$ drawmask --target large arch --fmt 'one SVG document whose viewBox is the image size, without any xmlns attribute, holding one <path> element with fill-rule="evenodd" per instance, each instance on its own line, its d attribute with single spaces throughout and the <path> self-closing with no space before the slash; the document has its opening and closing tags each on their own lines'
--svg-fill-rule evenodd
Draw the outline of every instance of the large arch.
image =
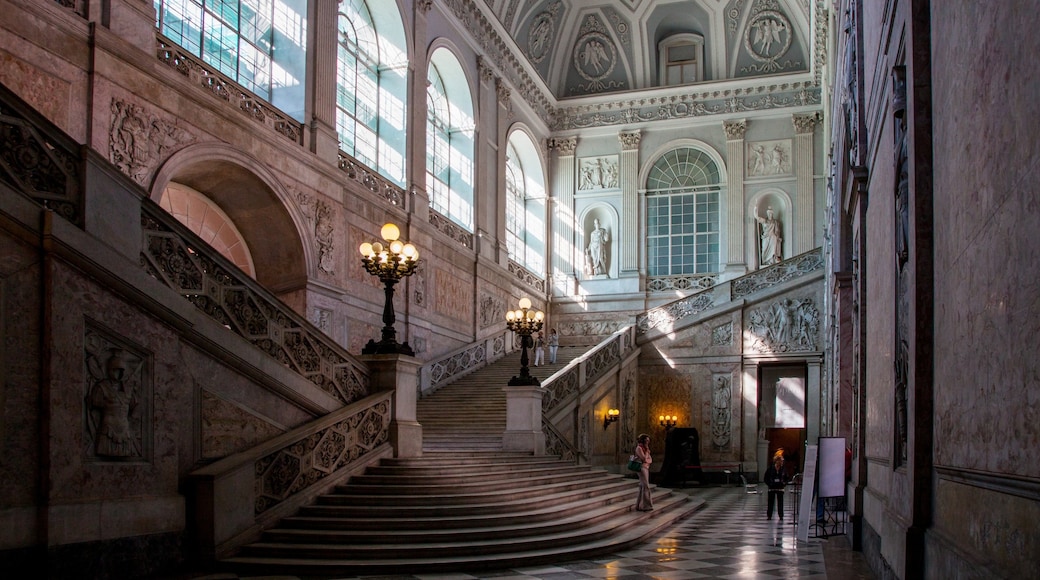
<svg viewBox="0 0 1040 580">
<path fill-rule="evenodd" d="M 299 210 L 288 191 L 261 162 L 221 142 L 190 146 L 171 156 L 157 172 L 150 189 L 150 198 L 158 204 L 166 188 L 172 183 L 180 183 L 206 196 L 221 209 L 237 228 L 252 254 L 256 280 L 274 293 L 282 293 L 302 288 L 312 273 L 316 258 L 312 243 L 304 243 L 307 219 Z"/>
</svg>

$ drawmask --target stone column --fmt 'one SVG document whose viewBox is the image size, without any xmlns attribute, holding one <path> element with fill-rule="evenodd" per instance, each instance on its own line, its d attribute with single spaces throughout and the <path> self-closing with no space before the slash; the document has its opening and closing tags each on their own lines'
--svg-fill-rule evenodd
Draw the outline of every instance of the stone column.
<svg viewBox="0 0 1040 580">
<path fill-rule="evenodd" d="M 489 61 L 478 55 L 477 62 L 479 76 L 475 114 L 476 127 L 474 137 L 474 194 L 473 198 L 474 220 L 474 232 L 477 237 L 477 254 L 505 265 L 504 257 L 502 263 L 498 261 L 497 243 L 498 207 L 500 207 L 499 192 L 497 185 L 502 173 L 499 169 L 499 148 L 497 79 Z"/>
<path fill-rule="evenodd" d="M 577 141 L 576 137 L 549 139 L 548 148 L 556 153 L 555 162 L 552 168 L 553 213 L 550 239 L 552 288 L 552 294 L 566 296 L 576 293 L 577 281 L 575 266 L 578 255 L 575 245 L 574 199 L 575 152 Z"/>
<path fill-rule="evenodd" d="M 817 444 L 820 435 L 821 403 L 821 375 L 822 359 L 807 360 L 806 395 L 806 441 L 810 444 Z"/>
<path fill-rule="evenodd" d="M 759 398 L 758 371 L 758 363 L 748 362 L 742 367 L 741 387 L 742 411 L 740 432 L 741 436 L 741 456 L 740 460 L 745 466 L 745 471 L 750 471 L 746 466 L 752 464 L 756 465 L 758 481 L 762 480 L 767 465 L 768 441 L 765 441 L 758 427 L 758 418 L 759 414 L 758 405 Z"/>
<path fill-rule="evenodd" d="M 734 276 L 744 275 L 747 271 L 744 245 L 745 229 L 744 176 L 745 156 L 745 136 L 748 122 L 744 119 L 724 121 L 724 129 L 727 139 L 726 151 L 727 173 L 727 188 L 723 205 L 725 209 L 725 239 L 722 243 L 726 253 L 725 259 L 726 263 L 725 272 Z"/>
<path fill-rule="evenodd" d="M 305 125 L 305 134 L 306 144 L 317 157 L 335 166 L 338 162 L 339 138 L 336 128 L 336 111 L 338 36 L 338 15 L 336 2 L 316 2 L 309 4 L 309 11 L 311 55 L 307 60 L 307 76 L 310 81 L 307 86 L 307 111 L 310 117 Z"/>
<path fill-rule="evenodd" d="M 484 197 L 495 200 L 494 206 L 495 210 L 494 216 L 495 222 L 492 234 L 497 251 L 496 260 L 500 265 L 508 268 L 508 250 L 506 241 L 506 217 L 505 213 L 506 201 L 506 166 L 507 136 L 509 120 L 512 113 L 511 96 L 511 91 L 502 78 L 495 78 L 495 85 L 496 105 L 495 110 L 497 123 L 495 127 L 496 149 L 496 169 L 494 182 L 492 187 Z M 513 257 L 516 262 L 518 257 Z"/>
<path fill-rule="evenodd" d="M 414 4 L 413 23 L 413 43 L 414 51 L 409 63 L 409 90 L 407 132 L 407 148 L 409 152 L 406 169 L 407 173 L 406 179 L 410 184 L 407 208 L 420 223 L 429 222 L 429 196 L 426 180 L 427 145 L 426 139 L 428 75 L 426 65 L 428 61 L 427 40 L 427 14 L 432 6 L 432 0 L 419 0 Z"/>
<path fill-rule="evenodd" d="M 814 180 L 813 143 L 816 115 L 792 115 L 793 122 L 796 134 L 793 155 L 794 170 L 797 180 L 797 189 L 795 198 L 793 215 L 787 219 L 793 219 L 791 231 L 793 235 L 792 255 L 798 255 L 814 248 Z"/>
<path fill-rule="evenodd" d="M 634 277 L 639 275 L 639 251 L 645 244 L 640 243 L 639 210 L 639 147 L 641 139 L 641 131 L 622 132 L 618 135 L 621 146 L 619 176 L 622 199 L 620 268 L 619 277 Z"/>
<path fill-rule="evenodd" d="M 394 449 L 395 457 L 418 457 L 422 456 L 423 438 L 422 426 L 417 420 L 418 379 L 422 361 L 413 357 L 397 354 L 379 354 L 375 355 L 363 355 L 359 358 L 367 364 L 371 372 L 370 383 L 373 390 L 394 390 L 390 430 L 390 442 Z"/>
<path fill-rule="evenodd" d="M 503 435 L 503 451 L 511 451 L 531 452 L 537 456 L 545 454 L 545 436 L 541 426 L 542 416 L 542 401 L 544 389 L 536 385 L 524 386 L 508 386 L 504 388 L 507 399 L 507 410 L 506 429 Z"/>
</svg>

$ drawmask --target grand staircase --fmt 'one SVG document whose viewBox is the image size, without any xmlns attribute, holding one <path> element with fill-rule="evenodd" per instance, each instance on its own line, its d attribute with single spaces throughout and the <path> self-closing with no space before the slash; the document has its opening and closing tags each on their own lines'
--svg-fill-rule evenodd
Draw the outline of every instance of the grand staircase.
<svg viewBox="0 0 1040 580">
<path fill-rule="evenodd" d="M 491 570 L 584 558 L 616 551 L 644 541 L 702 506 L 688 495 L 657 487 L 653 493 L 655 510 L 646 513 L 633 510 L 638 484 L 635 478 L 546 456 L 502 451 L 501 438 L 505 426 L 506 400 L 502 388 L 519 369 L 519 354 L 512 354 L 419 400 L 418 418 L 424 429 L 423 457 L 386 459 L 328 493 L 265 532 L 262 538 L 221 563 L 239 573 L 327 575 L 390 574 Z M 562 347 L 556 365 L 531 367 L 532 374 L 544 379 L 584 351 Z"/>
</svg>

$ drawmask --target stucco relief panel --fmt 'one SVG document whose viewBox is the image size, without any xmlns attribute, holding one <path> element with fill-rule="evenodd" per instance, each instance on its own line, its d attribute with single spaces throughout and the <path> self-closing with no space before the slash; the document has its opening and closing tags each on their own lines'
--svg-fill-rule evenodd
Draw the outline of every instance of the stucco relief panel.
<svg viewBox="0 0 1040 580">
<path fill-rule="evenodd" d="M 203 459 L 218 459 L 249 448 L 283 433 L 284 430 L 262 419 L 240 407 L 202 389 L 200 393 L 200 419 L 201 455 Z"/>
<path fill-rule="evenodd" d="M 462 323 L 467 324 L 471 321 L 473 308 L 472 284 L 442 268 L 433 268 L 434 286 L 435 291 L 433 297 L 434 309 L 438 314 L 450 317 Z"/>
</svg>

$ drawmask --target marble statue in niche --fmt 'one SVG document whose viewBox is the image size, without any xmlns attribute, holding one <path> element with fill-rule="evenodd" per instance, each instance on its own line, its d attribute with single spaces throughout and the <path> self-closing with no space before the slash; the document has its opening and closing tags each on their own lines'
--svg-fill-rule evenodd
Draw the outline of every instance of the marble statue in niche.
<svg viewBox="0 0 1040 580">
<path fill-rule="evenodd" d="M 779 219 L 775 217 L 775 213 L 772 207 L 768 207 L 766 211 L 766 217 L 759 216 L 756 208 L 754 218 L 758 223 L 760 231 L 760 265 L 766 266 L 778 263 L 783 260 L 782 251 L 782 225 Z"/>
<path fill-rule="evenodd" d="M 593 227 L 589 234 L 589 241 L 585 253 L 585 271 L 586 277 L 608 276 L 609 268 L 609 245 L 611 240 L 609 231 L 600 225 L 600 220 L 597 218 L 593 220 Z"/>
<path fill-rule="evenodd" d="M 138 458 L 143 456 L 143 429 L 140 419 L 141 394 L 140 371 L 143 361 L 124 349 L 110 344 L 95 335 L 93 341 L 89 336 L 86 360 L 89 379 L 86 402 L 87 429 L 91 439 L 94 456 L 105 458 Z"/>
</svg>

